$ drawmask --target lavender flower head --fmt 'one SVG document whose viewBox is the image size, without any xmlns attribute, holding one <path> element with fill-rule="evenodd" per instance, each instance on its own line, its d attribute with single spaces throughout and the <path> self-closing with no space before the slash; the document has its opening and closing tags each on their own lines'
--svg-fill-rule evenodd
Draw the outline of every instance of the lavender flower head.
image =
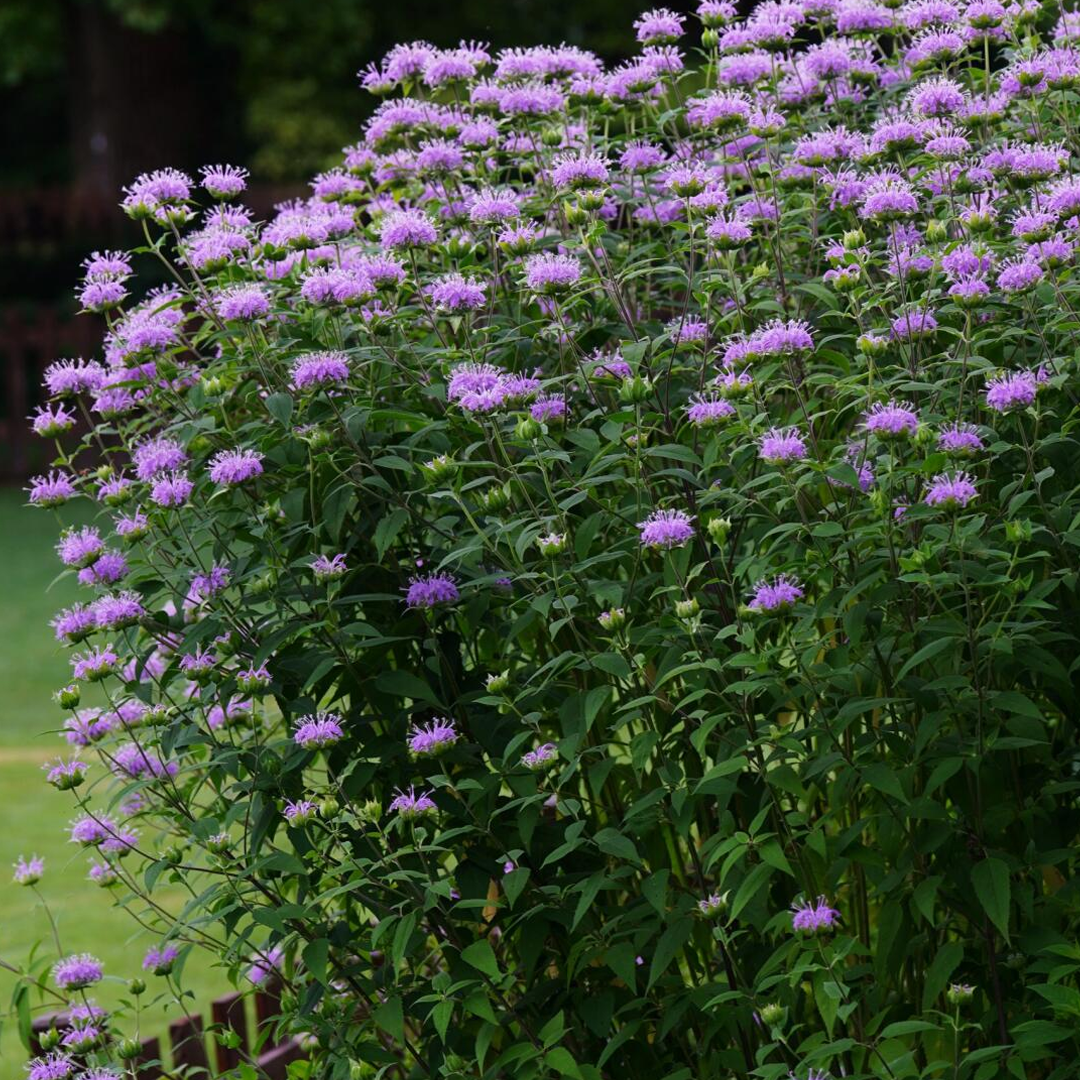
<svg viewBox="0 0 1080 1080">
<path fill-rule="evenodd" d="M 321 554 L 311 561 L 310 567 L 318 580 L 326 580 L 340 577 L 347 571 L 346 557 L 344 553 L 338 553 L 330 557 L 325 554 Z"/>
<path fill-rule="evenodd" d="M 284 950 L 279 946 L 273 946 L 254 960 L 247 973 L 247 978 L 254 986 L 261 986 L 268 982 L 272 976 L 280 973 L 282 962 L 284 958 Z"/>
<path fill-rule="evenodd" d="M 412 820 L 437 811 L 437 807 L 429 793 L 423 793 L 417 794 L 414 787 L 410 786 L 407 791 L 398 789 L 394 798 L 389 805 L 389 811 L 397 814 L 405 820 Z"/>
<path fill-rule="evenodd" d="M 60 1051 L 56 1051 L 45 1056 L 36 1057 L 27 1063 L 27 1080 L 67 1080 L 74 1072 L 76 1067 L 74 1059 L 66 1053 Z"/>
<path fill-rule="evenodd" d="M 548 252 L 544 252 L 529 256 L 525 259 L 525 279 L 527 287 L 534 292 L 546 296 L 557 295 L 565 292 L 578 282 L 581 276 L 581 267 L 579 262 L 571 256 Z"/>
<path fill-rule="evenodd" d="M 349 362 L 345 354 L 337 352 L 316 352 L 299 357 L 294 363 L 292 369 L 292 385 L 294 389 L 299 390 L 344 384 L 349 378 Z"/>
<path fill-rule="evenodd" d="M 555 761 L 557 757 L 557 747 L 552 743 L 546 743 L 526 753 L 521 757 L 521 763 L 527 768 L 534 771 L 540 770 Z"/>
<path fill-rule="evenodd" d="M 209 475 L 212 482 L 224 485 L 235 485 L 257 477 L 263 473 L 263 454 L 253 450 L 235 449 L 221 451 L 214 455 L 210 463 Z"/>
<path fill-rule="evenodd" d="M 314 714 L 301 717 L 298 721 L 293 740 L 297 745 L 306 749 L 317 749 L 333 746 L 345 736 L 339 715 L 326 712 L 318 712 Z"/>
<path fill-rule="evenodd" d="M 428 726 L 417 725 L 411 730 L 407 741 L 410 752 L 417 757 L 438 755 L 451 747 L 458 740 L 459 735 L 454 726 L 453 721 L 442 718 L 435 718 Z"/>
<path fill-rule="evenodd" d="M 175 962 L 179 957 L 179 950 L 175 945 L 165 944 L 161 946 L 149 948 L 142 962 L 143 969 L 149 971 L 154 975 L 163 976 L 171 972 Z"/>
<path fill-rule="evenodd" d="M 791 427 L 782 429 L 773 427 L 759 439 L 759 457 L 770 464 L 784 465 L 794 461 L 805 459 L 807 452 L 806 442 L 796 428 Z"/>
<path fill-rule="evenodd" d="M 450 604 L 456 602 L 460 596 L 455 579 L 452 575 L 440 572 L 432 572 L 426 575 L 418 575 L 411 578 L 406 593 L 406 607 L 429 609 L 441 604 Z"/>
<path fill-rule="evenodd" d="M 937 441 L 939 449 L 955 457 L 969 457 L 986 449 L 977 428 L 972 425 L 962 422 L 956 422 L 941 429 Z"/>
<path fill-rule="evenodd" d="M 1026 407 L 1034 403 L 1038 387 L 1036 375 L 1029 371 L 1023 371 L 1010 374 L 1000 375 L 990 380 L 985 394 L 987 407 L 998 412 L 1005 412 Z"/>
<path fill-rule="evenodd" d="M 771 580 L 761 579 L 755 586 L 754 592 L 748 606 L 754 611 L 761 613 L 779 613 L 790 609 L 796 602 L 804 597 L 805 593 L 797 579 L 787 574 L 782 574 Z"/>
<path fill-rule="evenodd" d="M 644 547 L 669 549 L 683 546 L 692 539 L 694 532 L 691 516 L 679 509 L 669 509 L 656 511 L 638 525 L 640 532 L 640 542 Z"/>
<path fill-rule="evenodd" d="M 13 881 L 17 884 L 23 886 L 31 886 L 40 881 L 44 873 L 44 860 L 34 854 L 28 862 L 21 855 L 15 866 Z"/>
<path fill-rule="evenodd" d="M 83 953 L 66 957 L 57 962 L 52 969 L 53 982 L 60 990 L 69 991 L 83 989 L 101 981 L 103 977 L 103 969 L 101 963 L 89 953 Z"/>
<path fill-rule="evenodd" d="M 803 901 L 792 906 L 793 916 L 792 923 L 794 932 L 807 935 L 816 935 L 834 929 L 839 921 L 840 913 L 828 905 L 824 896 L 819 896 L 814 903 Z"/>
<path fill-rule="evenodd" d="M 864 421 L 867 430 L 883 439 L 898 439 L 916 435 L 919 423 L 917 415 L 907 403 L 892 400 L 885 404 L 877 401 L 866 415 Z"/>
<path fill-rule="evenodd" d="M 958 472 L 954 474 L 939 474 L 933 477 L 924 500 L 927 505 L 948 510 L 962 509 L 976 498 L 977 492 L 973 479 L 967 472 Z"/>
</svg>

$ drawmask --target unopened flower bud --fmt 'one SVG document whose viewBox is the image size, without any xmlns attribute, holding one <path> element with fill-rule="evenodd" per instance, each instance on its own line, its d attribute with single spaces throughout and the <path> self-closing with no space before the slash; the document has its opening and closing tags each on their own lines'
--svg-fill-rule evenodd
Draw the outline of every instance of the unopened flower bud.
<svg viewBox="0 0 1080 1080">
<path fill-rule="evenodd" d="M 484 491 L 480 498 L 480 504 L 484 510 L 490 513 L 498 513 L 506 509 L 511 501 L 511 491 L 508 484 L 495 484 Z"/>
<path fill-rule="evenodd" d="M 126 1037 L 117 1043 L 116 1052 L 118 1057 L 122 1060 L 126 1061 L 136 1059 L 141 1053 L 141 1045 L 139 1040 L 130 1037 Z M 133 980 L 133 982 L 137 981 L 141 982 L 141 980 Z"/>
<path fill-rule="evenodd" d="M 579 204 L 568 201 L 564 201 L 563 208 L 564 215 L 568 224 L 573 227 L 581 226 L 587 223 L 589 219 L 589 212 Z"/>
<path fill-rule="evenodd" d="M 546 557 L 554 557 L 562 553 L 566 546 L 566 539 L 565 534 L 557 534 L 553 532 L 537 538 L 537 544 L 541 554 Z"/>
<path fill-rule="evenodd" d="M 675 605 L 675 612 L 678 618 L 682 620 L 689 620 L 694 618 L 700 611 L 700 605 L 696 598 L 691 598 L 678 601 Z"/>
<path fill-rule="evenodd" d="M 544 145 L 551 147 L 558 147 L 563 143 L 564 133 L 562 128 L 551 126 L 544 129 L 541 135 L 541 140 Z"/>
<path fill-rule="evenodd" d="M 974 992 L 974 987 L 969 984 L 952 983 L 946 993 L 946 999 L 950 1005 L 958 1006 L 967 1003 L 973 998 Z"/>
<path fill-rule="evenodd" d="M 647 378 L 636 374 L 622 380 L 618 394 L 620 401 L 627 403 L 639 403 L 645 401 L 651 392 L 652 388 L 651 381 Z"/>
<path fill-rule="evenodd" d="M 577 192 L 578 205 L 583 209 L 592 212 L 601 209 L 605 204 L 607 197 L 607 192 L 602 188 L 591 188 Z"/>
<path fill-rule="evenodd" d="M 604 630 L 610 632 L 616 630 L 625 624 L 626 619 L 624 608 L 614 608 L 600 613 L 598 617 L 598 621 Z"/>
<path fill-rule="evenodd" d="M 487 691 L 491 694 L 500 694 L 506 691 L 510 683 L 509 671 L 504 671 L 500 673 L 491 673 L 486 677 L 485 684 Z"/>
<path fill-rule="evenodd" d="M 763 1005 L 759 1011 L 762 1022 L 768 1026 L 773 1027 L 777 1026 L 783 1021 L 785 1014 L 785 1010 L 783 1006 L 776 1002 Z"/>
<path fill-rule="evenodd" d="M 71 684 L 61 689 L 54 694 L 54 699 L 63 709 L 71 709 L 75 708 L 79 705 L 81 698 L 80 687 L 76 684 Z"/>
<path fill-rule="evenodd" d="M 706 527 L 710 537 L 715 544 L 722 547 L 725 543 L 730 532 L 732 524 L 730 519 L 717 517 L 709 520 Z"/>
<path fill-rule="evenodd" d="M 526 441 L 532 441 L 540 437 L 542 433 L 542 424 L 530 416 L 519 419 L 515 429 L 515 436 L 519 439 Z"/>
<path fill-rule="evenodd" d="M 843 235 L 843 246 L 846 251 L 855 251 L 866 243 L 866 235 L 861 229 L 847 230 Z"/>
<path fill-rule="evenodd" d="M 338 813 L 340 808 L 337 800 L 331 797 L 327 797 L 322 800 L 319 805 L 319 815 L 325 820 L 329 820 L 335 817 Z"/>
<path fill-rule="evenodd" d="M 711 894 L 698 902 L 698 907 L 702 916 L 709 919 L 715 919 L 720 917 L 727 910 L 728 902 L 726 894 Z"/>
<path fill-rule="evenodd" d="M 945 223 L 937 219 L 932 219 L 927 222 L 925 233 L 927 241 L 934 243 L 938 243 L 943 242 L 948 239 L 948 230 Z"/>
<path fill-rule="evenodd" d="M 871 332 L 859 336 L 856 341 L 857 348 L 866 356 L 881 356 L 888 350 L 889 344 L 888 338 L 883 335 Z"/>
<path fill-rule="evenodd" d="M 55 1025 L 39 1035 L 38 1042 L 43 1053 L 48 1053 L 55 1049 L 60 1045 L 62 1036 Z"/>
<path fill-rule="evenodd" d="M 707 26 L 702 32 L 701 38 L 702 46 L 707 49 L 712 49 L 716 48 L 719 42 L 719 34 L 717 30 Z"/>
<path fill-rule="evenodd" d="M 1031 522 L 1028 520 L 1022 519 L 1006 521 L 1005 526 L 1006 538 L 1010 543 L 1017 544 L 1031 540 L 1033 534 Z"/>
</svg>

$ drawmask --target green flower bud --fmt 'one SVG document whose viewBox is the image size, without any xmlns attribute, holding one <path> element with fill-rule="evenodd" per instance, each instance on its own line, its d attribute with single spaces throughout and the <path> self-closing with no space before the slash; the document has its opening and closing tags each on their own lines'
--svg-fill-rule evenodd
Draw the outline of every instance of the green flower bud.
<svg viewBox="0 0 1080 1080">
<path fill-rule="evenodd" d="M 546 557 L 554 557 L 560 554 L 565 550 L 566 544 L 566 538 L 565 534 L 557 534 L 553 532 L 537 538 L 537 544 L 541 554 Z"/>
<path fill-rule="evenodd" d="M 639 403 L 645 401 L 652 391 L 652 382 L 647 378 L 636 374 L 622 380 L 618 394 L 620 401 L 627 403 Z"/>
<path fill-rule="evenodd" d="M 562 144 L 564 136 L 563 130 L 558 127 L 552 126 L 544 129 L 541 135 L 541 140 L 544 145 L 551 147 L 557 147 Z"/>
<path fill-rule="evenodd" d="M 125 1061 L 132 1060 L 138 1057 L 141 1053 L 142 1048 L 139 1040 L 130 1037 L 126 1037 L 117 1044 L 116 1051 L 117 1055 L 120 1059 Z"/>
<path fill-rule="evenodd" d="M 598 621 L 604 630 L 610 632 L 616 630 L 624 625 L 626 621 L 625 612 L 623 608 L 614 608 L 600 613 L 598 617 Z"/>
<path fill-rule="evenodd" d="M 948 232 L 947 225 L 943 222 L 937 219 L 932 219 L 927 223 L 925 232 L 927 240 L 932 243 L 938 243 L 943 242 L 948 239 Z"/>
<path fill-rule="evenodd" d="M 783 1020 L 785 1015 L 785 1011 L 784 1007 L 777 1003 L 768 1003 L 759 1009 L 759 1014 L 763 1022 L 770 1027 L 778 1026 Z"/>
<path fill-rule="evenodd" d="M 974 997 L 974 987 L 968 984 L 952 983 L 946 993 L 946 998 L 949 1004 L 955 1006 L 959 1006 L 968 1002 Z"/>
<path fill-rule="evenodd" d="M 510 678 L 509 671 L 489 674 L 486 678 L 486 689 L 491 694 L 501 694 L 505 692 L 510 684 Z"/>
<path fill-rule="evenodd" d="M 63 709 L 74 709 L 79 705 L 81 698 L 80 687 L 76 684 L 71 684 L 61 689 L 54 694 L 54 699 Z"/>
<path fill-rule="evenodd" d="M 700 612 L 700 605 L 696 598 L 691 598 L 678 601 L 675 605 L 675 612 L 678 618 L 685 621 L 693 619 Z"/>
<path fill-rule="evenodd" d="M 457 463 L 451 456 L 443 454 L 435 457 L 423 463 L 418 466 L 422 474 L 431 481 L 443 481 L 453 476 L 457 470 Z"/>
<path fill-rule="evenodd" d="M 587 223 L 589 219 L 589 215 L 588 211 L 578 204 L 567 201 L 565 201 L 563 205 L 564 214 L 567 222 L 570 226 L 575 227 L 583 225 Z"/>
<path fill-rule="evenodd" d="M 1006 539 L 1011 543 L 1017 544 L 1031 540 L 1033 533 L 1031 522 L 1028 520 L 1016 520 L 1006 521 L 1005 526 Z"/>
<path fill-rule="evenodd" d="M 843 235 L 842 243 L 845 250 L 850 251 L 854 251 L 866 243 L 866 235 L 861 229 L 847 230 Z"/>
<path fill-rule="evenodd" d="M 887 352 L 889 345 L 889 341 L 887 337 L 879 333 L 870 332 L 859 336 L 856 341 L 857 348 L 866 356 L 880 356 Z"/>
<path fill-rule="evenodd" d="M 712 49 L 716 48 L 719 42 L 719 34 L 717 30 L 708 26 L 702 32 L 701 38 L 702 46 L 707 49 Z"/>
<path fill-rule="evenodd" d="M 508 484 L 495 484 L 484 491 L 479 500 L 481 507 L 487 512 L 496 514 L 504 510 L 511 504 L 511 490 Z"/>
<path fill-rule="evenodd" d="M 607 198 L 607 191 L 602 188 L 590 188 L 578 192 L 577 197 L 578 203 L 581 208 L 587 211 L 595 212 L 603 207 Z"/>
<path fill-rule="evenodd" d="M 48 1053 L 57 1048 L 60 1044 L 62 1036 L 55 1026 L 40 1034 L 38 1042 L 43 1053 Z"/>
<path fill-rule="evenodd" d="M 515 428 L 515 436 L 524 441 L 532 441 L 540 437 L 542 433 L 542 425 L 530 416 L 526 416 L 519 420 Z"/>
<path fill-rule="evenodd" d="M 319 814 L 325 821 L 334 818 L 339 812 L 340 808 L 337 800 L 331 797 L 327 797 L 322 800 L 319 805 Z"/>
<path fill-rule="evenodd" d="M 721 547 L 724 545 L 730 532 L 732 525 L 730 519 L 717 517 L 709 520 L 706 527 L 710 537 L 714 543 Z"/>
</svg>

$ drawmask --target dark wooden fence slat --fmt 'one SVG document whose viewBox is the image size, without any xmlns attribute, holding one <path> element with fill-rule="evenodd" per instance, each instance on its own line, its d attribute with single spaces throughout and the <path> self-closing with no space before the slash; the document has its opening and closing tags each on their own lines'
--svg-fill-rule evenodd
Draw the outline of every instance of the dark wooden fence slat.
<svg viewBox="0 0 1080 1080">
<path fill-rule="evenodd" d="M 247 1022 L 244 997 L 237 992 L 217 999 L 212 1002 L 212 1021 L 214 1025 L 238 1035 L 241 1044 L 235 1049 L 225 1046 L 215 1037 L 215 1055 L 218 1072 L 224 1072 L 240 1064 L 249 1046 Z"/>
<path fill-rule="evenodd" d="M 258 1059 L 258 1065 L 270 1080 L 286 1080 L 288 1064 L 299 1059 L 303 1056 L 302 1048 L 296 1040 L 290 1039 L 261 1055 Z"/>
<path fill-rule="evenodd" d="M 209 1069 L 210 1065 L 204 1038 L 204 1027 L 202 1017 L 198 1015 L 185 1017 L 170 1024 L 169 1033 L 173 1066 L 194 1066 Z"/>
<path fill-rule="evenodd" d="M 135 1060 L 139 1080 L 159 1080 L 164 1074 L 161 1063 L 161 1053 L 160 1042 L 157 1037 L 143 1039 L 141 1052 Z"/>
</svg>

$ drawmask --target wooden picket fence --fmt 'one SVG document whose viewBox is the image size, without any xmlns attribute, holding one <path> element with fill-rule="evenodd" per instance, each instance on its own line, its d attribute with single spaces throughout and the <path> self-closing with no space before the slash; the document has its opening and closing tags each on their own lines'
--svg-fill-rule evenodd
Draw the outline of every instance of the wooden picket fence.
<svg viewBox="0 0 1080 1080">
<path fill-rule="evenodd" d="M 208 1031 L 202 1015 L 188 1015 L 170 1023 L 165 1047 L 162 1039 L 155 1037 L 143 1039 L 141 1053 L 134 1063 L 139 1080 L 163 1080 L 191 1074 L 223 1078 L 243 1062 L 254 1062 L 267 1080 L 285 1080 L 289 1063 L 303 1058 L 303 1049 L 293 1037 L 275 1042 L 273 1038 L 258 1040 L 261 1033 L 271 1029 L 280 1011 L 280 1000 L 273 990 L 264 990 L 251 995 L 233 993 L 214 1000 L 211 1005 L 210 1022 L 214 1030 Z M 53 1013 L 35 1017 L 31 1030 L 31 1052 L 35 1056 L 41 1053 L 40 1037 L 54 1026 L 62 1032 L 67 1025 L 65 1013 Z M 214 1036 L 214 1031 L 231 1032 L 236 1036 L 237 1045 L 233 1048 Z M 246 1002 L 249 997 L 254 997 L 254 1031 L 249 1025 Z"/>
</svg>

